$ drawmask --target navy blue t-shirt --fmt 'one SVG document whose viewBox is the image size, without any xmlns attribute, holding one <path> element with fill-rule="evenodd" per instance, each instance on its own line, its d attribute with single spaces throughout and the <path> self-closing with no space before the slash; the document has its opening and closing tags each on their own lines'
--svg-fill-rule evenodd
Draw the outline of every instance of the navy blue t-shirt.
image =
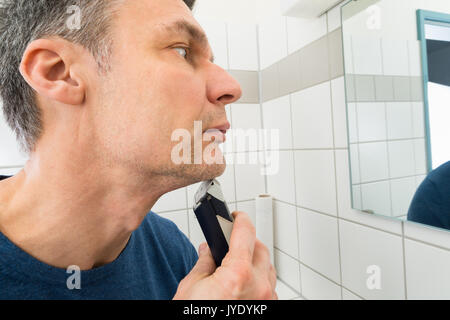
<svg viewBox="0 0 450 320">
<path fill-rule="evenodd" d="M 421 184 L 415 194 L 409 209 L 407 218 L 408 220 L 436 227 L 450 230 L 450 161 L 432 171 Z"/>
<path fill-rule="evenodd" d="M 179 283 L 191 270 L 198 259 L 197 252 L 189 240 L 178 228 L 174 223 L 167 219 L 161 217 L 151 211 L 145 218 L 140 226 L 132 234 L 128 243 L 117 259 L 110 263 L 100 267 L 80 272 L 80 289 L 69 289 L 67 283 L 68 278 L 71 287 L 76 283 L 71 276 L 75 275 L 72 270 L 69 274 L 66 269 L 52 267 L 36 259 L 18 247 L 0 232 L 0 299 L 146 299 L 165 300 L 172 299 L 176 292 Z"/>
</svg>

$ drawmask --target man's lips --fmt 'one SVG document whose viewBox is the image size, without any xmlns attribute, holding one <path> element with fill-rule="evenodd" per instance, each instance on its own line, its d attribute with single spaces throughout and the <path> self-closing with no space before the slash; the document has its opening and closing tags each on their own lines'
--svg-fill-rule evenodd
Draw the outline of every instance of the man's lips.
<svg viewBox="0 0 450 320">
<path fill-rule="evenodd" d="M 215 140 L 213 141 L 220 142 L 225 142 L 226 140 L 226 135 L 227 131 L 231 128 L 231 126 L 229 122 L 227 122 L 225 123 L 217 126 L 213 126 L 212 128 L 206 130 L 204 133 L 208 133 L 207 134 L 215 137 Z"/>
<path fill-rule="evenodd" d="M 221 143 L 226 141 L 226 131 L 222 131 L 217 129 L 209 129 L 204 132 L 209 141 L 213 141 L 213 136 L 214 138 L 214 142 L 219 142 Z"/>
</svg>

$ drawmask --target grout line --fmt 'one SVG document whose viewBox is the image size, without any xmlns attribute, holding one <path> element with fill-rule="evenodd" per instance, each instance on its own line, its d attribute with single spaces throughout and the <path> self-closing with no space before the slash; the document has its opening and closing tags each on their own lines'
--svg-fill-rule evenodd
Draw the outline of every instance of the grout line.
<svg viewBox="0 0 450 320">
<path fill-rule="evenodd" d="M 289 100 L 290 123 L 291 129 L 291 141 L 292 145 L 290 150 L 293 163 L 293 168 L 294 196 L 294 200 L 297 204 L 297 192 L 296 177 L 295 162 L 294 139 L 294 134 L 293 113 L 292 94 L 288 94 Z M 299 221 L 300 219 L 297 208 L 295 208 L 296 237 L 297 245 L 297 250 L 298 260 L 301 256 L 300 243 L 301 239 L 300 238 Z M 286 16 L 285 20 L 286 40 L 287 56 L 289 56 L 289 35 L 288 20 Z M 300 291 L 302 291 L 302 277 L 301 273 L 300 266 L 298 266 L 299 276 L 299 281 Z M 298 69 L 297 72 L 301 72 Z"/>
<path fill-rule="evenodd" d="M 427 174 L 416 174 L 412 175 L 397 177 L 393 177 L 385 179 L 376 180 L 366 181 L 358 183 L 352 184 L 354 186 L 358 186 L 370 184 L 381 182 L 391 181 L 400 180 L 408 178 L 413 178 L 420 177 L 425 175 Z"/>
<path fill-rule="evenodd" d="M 390 182 L 389 183 L 389 197 L 390 209 L 389 216 L 393 217 L 394 216 L 393 203 L 392 185 L 390 160 L 389 153 L 389 144 L 390 143 L 386 142 L 387 162 L 388 177 L 389 177 L 386 181 Z M 386 102 L 384 102 L 385 122 L 386 127 L 385 130 L 387 141 L 388 141 L 389 134 L 389 130 L 388 111 L 387 109 L 388 107 Z M 380 44 L 380 50 L 381 62 L 382 74 L 386 74 L 384 69 L 385 65 L 383 47 L 383 43 L 382 39 L 379 40 Z M 376 86 L 376 82 L 374 77 L 374 83 L 375 99 L 377 95 Z M 395 85 L 393 84 L 394 86 L 393 90 L 395 90 Z M 395 96 L 395 91 L 394 92 L 394 98 Z"/>
<path fill-rule="evenodd" d="M 284 280 L 280 278 L 277 275 L 277 280 L 279 280 L 281 282 L 292 291 L 297 295 L 292 299 L 294 299 L 300 297 L 302 297 L 303 299 L 303 297 L 300 292 L 296 291 L 298 290 L 294 288 Z M 292 300 L 291 298 L 290 300 Z"/>
<path fill-rule="evenodd" d="M 349 163 L 348 161 L 349 167 L 350 183 L 353 184 L 353 170 L 351 170 L 352 166 L 352 158 L 350 150 L 351 145 L 350 140 L 351 138 L 350 131 L 352 127 L 348 121 L 349 147 L 348 145 L 349 151 Z M 355 116 L 356 137 L 359 141 L 359 133 L 358 110 L 358 103 L 355 103 L 355 113 L 354 118 Z M 358 167 L 358 171 L 359 181 L 361 181 L 361 175 L 360 152 L 360 144 L 356 144 Z M 350 36 L 350 47 L 352 57 L 356 56 L 354 54 L 353 38 L 354 37 Z M 357 99 L 356 81 L 353 76 L 353 96 Z M 363 202 L 362 191 L 360 187 L 359 194 L 359 201 L 362 209 L 364 207 Z M 355 205 L 353 189 L 350 185 L 350 190 L 352 205 L 353 206 Z M 351 62 L 352 64 L 352 68 L 355 72 L 355 63 L 353 58 Z M 347 113 L 348 111 L 348 102 L 347 104 Z M 347 82 L 346 87 L 347 89 Z M 347 117 L 348 120 L 348 114 Z"/>
<path fill-rule="evenodd" d="M 441 246 L 436 244 L 415 238 L 408 236 L 405 235 L 404 238 L 405 239 L 421 243 L 422 244 L 436 248 L 443 250 L 448 251 L 450 252 L 450 248 Z"/>
<path fill-rule="evenodd" d="M 405 238 L 404 229 L 405 225 L 403 221 L 402 222 L 402 254 L 403 270 L 404 276 L 403 274 L 404 282 L 404 290 L 405 300 L 408 300 L 407 295 L 407 285 L 406 270 L 406 266 L 405 247 Z"/>
<path fill-rule="evenodd" d="M 342 288 L 348 291 L 354 295 L 362 300 L 368 300 L 355 292 L 351 290 L 347 287 L 346 286 L 342 286 Z"/>
<path fill-rule="evenodd" d="M 260 29 L 258 23 L 256 26 L 256 40 L 257 48 L 258 70 L 258 92 L 259 98 L 260 122 L 261 128 L 264 129 L 264 119 L 263 108 L 263 104 L 262 81 L 261 63 L 260 44 L 259 37 Z M 258 141 L 258 144 L 262 142 L 262 148 L 265 150 L 262 150 L 263 164 L 266 164 L 266 157 L 267 141 L 261 137 L 262 141 Z M 268 185 L 267 176 L 265 173 L 264 178 L 264 183 L 265 193 L 268 194 Z M 259 149 L 257 152 L 261 152 Z M 260 156 L 258 154 L 258 159 Z M 260 169 L 261 171 L 261 166 Z"/>
<path fill-rule="evenodd" d="M 422 140 L 425 138 L 423 137 L 412 137 L 410 138 L 398 138 L 394 139 L 376 140 L 366 141 L 356 142 L 350 143 L 350 145 L 367 144 L 373 143 L 390 142 L 394 142 L 409 141 L 418 140 Z"/>
<path fill-rule="evenodd" d="M 330 106 L 331 122 L 333 142 L 333 158 L 334 172 L 335 194 L 336 214 L 339 218 L 339 206 L 337 192 L 338 188 L 337 183 L 336 155 L 336 139 L 335 135 L 334 114 L 333 86 L 333 82 L 331 80 L 329 84 L 330 102 Z M 341 300 L 343 299 L 342 278 L 342 270 L 341 251 L 340 234 L 339 221 L 337 218 L 336 222 L 337 232 L 338 251 L 339 271 L 339 276 Z M 329 27 L 329 12 L 326 12 L 327 36 L 328 65 L 328 69 L 329 77 L 331 77 L 331 63 L 330 58 L 332 53 L 330 51 L 330 43 L 329 34 L 330 36 Z"/>
<path fill-rule="evenodd" d="M 295 156 L 295 150 L 293 149 L 294 143 L 294 134 L 293 115 L 292 96 L 293 95 L 289 94 L 289 103 L 290 107 L 289 109 L 290 115 L 291 135 L 292 149 L 290 149 L 292 160 L 293 166 L 294 198 L 295 203 L 297 203 L 297 187 L 296 183 Z M 296 236 L 297 242 L 297 253 L 299 260 L 301 256 L 300 243 L 301 240 L 300 238 L 299 221 L 300 219 L 297 208 L 295 210 Z M 300 289 L 302 292 L 302 280 L 301 271 L 299 267 L 299 281 Z M 288 33 L 287 22 L 286 18 L 286 34 Z M 288 35 L 286 38 L 289 39 Z"/>
<path fill-rule="evenodd" d="M 314 272 L 331 282 L 336 285 L 342 288 L 341 284 L 340 284 L 326 276 L 320 272 L 301 261 L 299 261 L 300 264 Z M 341 298 L 342 300 L 342 296 L 341 294 Z M 341 291 L 342 293 L 342 290 Z"/>
</svg>

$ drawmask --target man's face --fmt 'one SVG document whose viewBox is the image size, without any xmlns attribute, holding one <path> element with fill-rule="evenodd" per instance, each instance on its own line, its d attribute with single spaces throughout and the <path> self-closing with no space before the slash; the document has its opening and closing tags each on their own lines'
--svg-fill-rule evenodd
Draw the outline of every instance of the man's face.
<svg viewBox="0 0 450 320">
<path fill-rule="evenodd" d="M 104 76 L 98 77 L 97 89 L 90 92 L 97 108 L 94 114 L 95 138 L 101 153 L 116 165 L 128 168 L 143 176 L 160 175 L 175 185 L 183 186 L 220 176 L 225 171 L 225 162 L 220 154 L 223 164 L 194 164 L 194 121 L 202 121 L 202 132 L 228 122 L 224 106 L 240 99 L 241 89 L 238 83 L 225 71 L 212 63 L 212 53 L 203 31 L 192 15 L 188 7 L 180 0 L 140 0 L 138 1 L 126 1 L 118 7 L 118 14 L 114 18 L 111 34 L 113 41 L 110 63 L 111 71 Z M 176 164 L 171 160 L 172 148 L 180 142 L 172 140 L 172 133 L 177 129 L 187 129 L 191 134 L 192 141 L 191 158 L 192 164 Z M 204 141 L 202 151 L 212 142 Z"/>
</svg>

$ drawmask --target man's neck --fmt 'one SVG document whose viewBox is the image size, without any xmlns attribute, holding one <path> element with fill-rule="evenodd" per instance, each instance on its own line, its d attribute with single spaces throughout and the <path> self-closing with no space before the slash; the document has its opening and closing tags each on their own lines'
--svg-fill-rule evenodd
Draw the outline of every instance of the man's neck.
<svg viewBox="0 0 450 320">
<path fill-rule="evenodd" d="M 154 190 L 159 183 L 155 180 L 153 185 L 128 176 L 118 170 L 107 174 L 105 169 L 93 166 L 77 171 L 73 165 L 64 165 L 56 162 L 44 167 L 38 160 L 34 159 L 29 161 L 24 169 L 14 177 L 0 182 L 0 231 L 19 247 L 41 261 L 55 267 L 66 268 L 71 265 L 77 265 L 82 270 L 88 270 L 114 261 L 126 246 L 132 233 L 139 225 L 161 195 Z"/>
</svg>

